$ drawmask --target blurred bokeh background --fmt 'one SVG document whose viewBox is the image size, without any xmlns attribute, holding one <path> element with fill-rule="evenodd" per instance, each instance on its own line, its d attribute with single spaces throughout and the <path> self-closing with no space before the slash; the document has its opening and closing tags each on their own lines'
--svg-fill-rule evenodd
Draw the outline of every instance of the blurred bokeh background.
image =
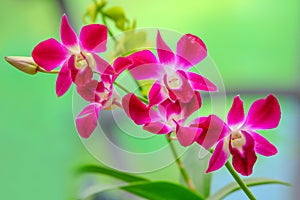
<svg viewBox="0 0 300 200">
<path fill-rule="evenodd" d="M 300 2 L 296 0 L 279 1 L 269 0 L 262 1 L 256 0 L 204 0 L 166 1 L 152 0 L 107 0 L 110 6 L 117 5 L 122 6 L 127 14 L 128 18 L 137 20 L 137 27 L 152 27 L 172 29 L 182 33 L 191 33 L 199 36 L 205 41 L 210 55 L 215 62 L 222 76 L 228 95 L 229 108 L 233 94 L 242 94 L 248 107 L 254 99 L 264 97 L 269 93 L 274 93 L 279 97 L 282 108 L 282 121 L 278 128 L 264 134 L 279 148 L 279 154 L 269 159 L 260 158 L 254 171 L 254 175 L 281 179 L 297 184 L 299 161 L 299 99 L 300 31 Z M 74 175 L 75 170 L 80 164 L 99 163 L 86 150 L 78 137 L 73 120 L 72 107 L 72 92 L 68 92 L 64 97 L 58 99 L 55 94 L 55 84 L 56 76 L 44 74 L 31 76 L 18 71 L 5 62 L 3 57 L 9 55 L 30 56 L 33 47 L 42 40 L 52 37 L 59 39 L 59 29 L 62 13 L 67 13 L 73 26 L 78 31 L 83 24 L 82 16 L 91 1 L 83 0 L 74 1 L 70 0 L 12 0 L 8 1 L 0 0 L 0 22 L 1 26 L 0 49 L 0 87 L 1 91 L 0 118 L 1 129 L 0 150 L 0 199 L 28 199 L 61 200 L 75 198 L 83 182 Z M 262 186 L 252 189 L 259 199 L 293 199 L 293 189 L 281 186 Z M 160 171 L 144 175 L 156 179 L 177 180 L 177 170 L 173 165 Z M 213 192 L 233 179 L 223 169 L 214 174 Z M 241 199 L 238 192 L 227 199 Z"/>
</svg>

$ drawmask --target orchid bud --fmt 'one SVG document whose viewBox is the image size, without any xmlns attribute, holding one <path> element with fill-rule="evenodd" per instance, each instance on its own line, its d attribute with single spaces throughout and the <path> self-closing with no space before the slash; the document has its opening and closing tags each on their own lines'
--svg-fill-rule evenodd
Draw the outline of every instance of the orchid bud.
<svg viewBox="0 0 300 200">
<path fill-rule="evenodd" d="M 8 63 L 20 70 L 28 74 L 29 74 L 33 75 L 37 73 L 38 69 L 38 66 L 34 61 L 32 57 L 16 56 L 6 56 L 5 59 Z"/>
</svg>

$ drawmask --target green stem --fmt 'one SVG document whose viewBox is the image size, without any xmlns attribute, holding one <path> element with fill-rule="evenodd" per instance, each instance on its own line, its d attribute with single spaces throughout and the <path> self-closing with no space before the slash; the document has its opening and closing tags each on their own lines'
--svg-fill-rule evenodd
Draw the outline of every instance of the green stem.
<svg viewBox="0 0 300 200">
<path fill-rule="evenodd" d="M 115 80 L 114 85 L 115 85 L 121 89 L 125 92 L 127 93 L 131 93 L 129 90 L 117 82 Z"/>
<path fill-rule="evenodd" d="M 237 173 L 232 166 L 228 160 L 225 165 L 227 169 L 232 176 L 239 185 L 244 192 L 250 200 L 256 200 L 256 198 L 252 192 L 250 190 L 246 184 L 240 177 Z"/>
<path fill-rule="evenodd" d="M 142 87 L 139 83 L 138 80 L 137 80 L 132 76 L 135 82 L 138 87 L 139 91 L 142 96 L 142 97 L 147 98 L 147 96 L 143 95 L 143 91 Z M 132 75 L 131 72 L 130 74 Z"/>
<path fill-rule="evenodd" d="M 40 67 L 38 67 L 37 70 L 38 71 L 42 73 L 53 74 L 58 74 L 59 72 L 59 70 L 46 71 L 46 70 Z"/>
<path fill-rule="evenodd" d="M 188 174 L 184 167 L 184 166 L 178 154 L 174 145 L 170 139 L 168 137 L 167 139 L 170 145 L 171 150 L 173 155 L 176 160 L 176 163 L 183 178 L 187 185 L 192 191 L 196 191 L 195 185 L 194 184 Z"/>
<path fill-rule="evenodd" d="M 105 14 L 103 12 L 99 12 L 101 13 L 103 23 L 107 28 L 109 35 L 111 36 L 115 43 L 119 43 L 118 42 L 115 37 L 108 25 L 106 19 Z"/>
</svg>

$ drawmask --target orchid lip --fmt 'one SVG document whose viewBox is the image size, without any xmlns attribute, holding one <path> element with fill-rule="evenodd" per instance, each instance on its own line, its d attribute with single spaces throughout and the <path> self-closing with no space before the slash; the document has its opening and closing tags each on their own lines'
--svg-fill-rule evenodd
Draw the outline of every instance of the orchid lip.
<svg viewBox="0 0 300 200">
<path fill-rule="evenodd" d="M 93 68 L 95 65 L 94 58 L 93 60 L 92 54 L 88 53 L 81 52 L 81 53 L 75 55 L 75 59 L 74 63 L 76 68 L 78 69 L 82 69 L 89 66 L 89 67 Z"/>
<path fill-rule="evenodd" d="M 231 132 L 231 138 L 230 136 L 231 142 L 232 147 L 238 149 L 239 151 L 243 151 L 242 150 L 243 145 L 246 143 L 245 137 L 241 131 L 238 130 Z"/>
<path fill-rule="evenodd" d="M 181 87 L 182 83 L 182 82 L 181 78 L 177 75 L 173 74 L 175 75 L 167 76 L 167 82 L 168 86 L 172 89 L 177 89 Z"/>
</svg>

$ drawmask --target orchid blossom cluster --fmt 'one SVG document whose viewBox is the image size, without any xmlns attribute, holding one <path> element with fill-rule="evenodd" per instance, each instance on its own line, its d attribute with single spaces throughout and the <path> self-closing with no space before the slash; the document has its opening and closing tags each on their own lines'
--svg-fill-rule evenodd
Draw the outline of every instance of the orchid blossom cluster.
<svg viewBox="0 0 300 200">
<path fill-rule="evenodd" d="M 184 147 L 189 146 L 195 142 L 210 151 L 216 145 L 209 163 L 207 173 L 220 169 L 227 161 L 231 154 L 233 166 L 237 172 L 246 176 L 250 175 L 257 158 L 256 153 L 266 156 L 271 156 L 277 153 L 276 147 L 255 131 L 276 128 L 279 123 L 281 115 L 280 106 L 276 97 L 271 94 L 264 98 L 256 100 L 250 107 L 247 117 L 245 116 L 243 102 L 239 96 L 235 96 L 226 121 L 213 114 L 208 116 L 201 116 L 191 120 L 187 119 L 202 107 L 201 92 L 214 92 L 218 90 L 216 85 L 202 75 L 189 70 L 207 57 L 207 49 L 203 41 L 197 36 L 190 34 L 185 34 L 178 40 L 175 52 L 168 46 L 158 30 L 156 40 L 156 53 L 149 50 L 140 50 L 128 56 L 116 58 L 111 65 L 97 54 L 106 51 L 106 43 L 108 36 L 107 26 L 99 24 L 93 24 L 87 25 L 82 28 L 78 37 L 70 25 L 65 14 L 62 18 L 60 33 L 61 43 L 52 38 L 39 43 L 34 49 L 32 55 L 35 65 L 50 72 L 61 65 L 56 82 L 56 93 L 59 97 L 65 94 L 73 82 L 79 95 L 89 103 L 78 115 L 76 119 L 76 125 L 79 135 L 83 138 L 89 138 L 97 126 L 99 113 L 101 110 L 119 108 L 124 109 L 129 118 L 133 120 L 135 124 L 141 125 L 143 129 L 154 134 L 164 134 L 170 139 L 176 139 Z M 125 71 L 129 71 L 136 80 L 155 80 L 146 100 L 133 93 L 129 93 L 122 97 L 117 93 L 115 80 Z"/>
</svg>

